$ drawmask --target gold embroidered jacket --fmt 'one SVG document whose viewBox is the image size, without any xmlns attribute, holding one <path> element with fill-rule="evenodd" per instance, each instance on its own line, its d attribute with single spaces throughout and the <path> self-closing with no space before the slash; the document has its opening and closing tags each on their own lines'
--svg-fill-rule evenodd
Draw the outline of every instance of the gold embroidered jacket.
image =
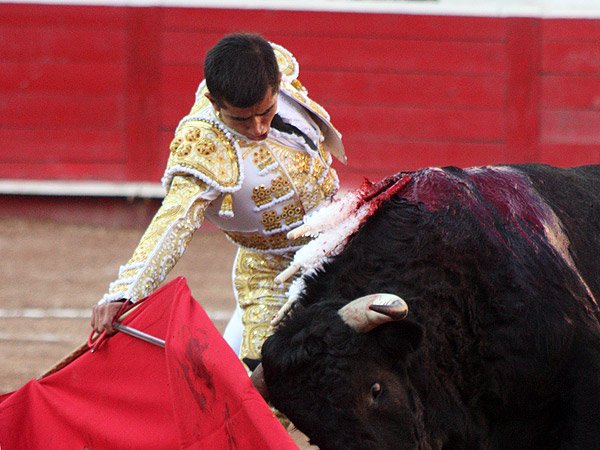
<svg viewBox="0 0 600 450">
<path fill-rule="evenodd" d="M 302 138 L 272 129 L 265 141 L 252 141 L 226 127 L 219 119 L 205 94 L 205 81 L 200 84 L 192 110 L 179 124 L 170 147 L 170 156 L 162 182 L 168 191 L 162 205 L 141 240 L 130 261 L 120 269 L 118 278 L 100 302 L 112 301 L 124 298 L 135 301 L 151 293 L 164 279 L 183 253 L 193 234 L 200 226 L 205 217 L 226 233 L 229 239 L 241 247 L 258 252 L 283 253 L 294 251 L 307 242 L 309 238 L 302 237 L 292 241 L 285 237 L 288 231 L 302 223 L 303 216 L 333 197 L 339 187 L 337 176 L 331 166 L 332 154 L 345 163 L 345 158 L 340 135 L 330 123 L 326 111 L 307 96 L 307 91 L 297 80 L 298 66 L 292 55 L 281 47 L 273 44 L 282 75 L 278 109 L 286 121 L 283 110 L 294 111 L 294 118 L 304 117 L 306 123 L 313 127 L 316 138 L 315 151 Z"/>
</svg>

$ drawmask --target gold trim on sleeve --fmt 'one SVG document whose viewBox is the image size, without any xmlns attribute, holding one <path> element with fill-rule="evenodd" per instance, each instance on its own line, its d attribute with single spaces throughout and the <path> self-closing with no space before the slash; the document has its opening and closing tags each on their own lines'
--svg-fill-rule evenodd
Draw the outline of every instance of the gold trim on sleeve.
<svg viewBox="0 0 600 450">
<path fill-rule="evenodd" d="M 162 283 L 170 271 L 185 251 L 195 231 L 201 226 L 204 216 L 204 212 L 209 203 L 201 197 L 207 188 L 206 184 L 194 177 L 176 176 L 173 180 L 171 187 L 162 204 L 140 241 L 132 257 L 126 265 L 121 267 L 118 279 L 111 284 L 108 293 L 102 298 L 101 303 L 122 299 L 128 299 L 134 302 L 150 294 Z"/>
</svg>

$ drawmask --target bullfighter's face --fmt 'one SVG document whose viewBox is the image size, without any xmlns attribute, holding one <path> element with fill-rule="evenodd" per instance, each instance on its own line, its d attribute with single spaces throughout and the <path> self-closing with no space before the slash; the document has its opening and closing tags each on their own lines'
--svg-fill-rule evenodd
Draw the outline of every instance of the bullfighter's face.
<svg viewBox="0 0 600 450">
<path fill-rule="evenodd" d="M 223 123 L 233 130 L 251 140 L 256 141 L 260 141 L 266 139 L 269 133 L 272 121 L 277 111 L 278 90 L 269 87 L 268 91 L 263 99 L 254 105 L 246 108 L 235 107 L 224 100 L 220 106 L 208 93 L 207 96 L 212 103 L 215 110 Z"/>
</svg>

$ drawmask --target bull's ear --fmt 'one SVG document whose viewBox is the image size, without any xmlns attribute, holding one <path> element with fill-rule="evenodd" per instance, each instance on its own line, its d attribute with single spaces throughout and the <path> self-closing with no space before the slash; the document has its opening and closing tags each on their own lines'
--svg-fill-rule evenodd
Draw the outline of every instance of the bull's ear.
<svg viewBox="0 0 600 450">
<path fill-rule="evenodd" d="M 411 353 L 417 350 L 422 341 L 424 333 L 424 329 L 419 323 L 409 320 L 389 323 L 377 328 L 376 331 L 378 344 L 388 353 L 402 360 Z"/>
</svg>

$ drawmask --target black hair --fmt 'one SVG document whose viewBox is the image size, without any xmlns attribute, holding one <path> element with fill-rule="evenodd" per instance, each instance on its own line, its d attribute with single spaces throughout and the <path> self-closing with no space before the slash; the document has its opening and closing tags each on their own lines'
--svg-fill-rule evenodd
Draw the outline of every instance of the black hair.
<svg viewBox="0 0 600 450">
<path fill-rule="evenodd" d="M 270 44 L 261 36 L 254 34 L 240 34 L 225 35 L 207 54 L 204 65 L 204 73 L 208 90 L 219 106 L 223 106 L 223 100 L 234 107 L 245 108 L 250 107 L 262 101 L 267 93 L 270 85 L 276 93 L 279 83 L 279 69 L 274 52 Z"/>
</svg>

